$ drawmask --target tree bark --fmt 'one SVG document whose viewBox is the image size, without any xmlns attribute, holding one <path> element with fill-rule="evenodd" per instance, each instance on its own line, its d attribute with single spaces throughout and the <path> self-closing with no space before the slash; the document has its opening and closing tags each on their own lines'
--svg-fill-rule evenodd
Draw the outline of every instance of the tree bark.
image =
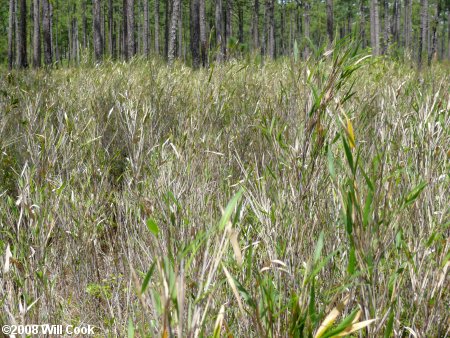
<svg viewBox="0 0 450 338">
<path fill-rule="evenodd" d="M 421 0 L 421 7 L 420 14 L 421 12 L 420 29 L 419 39 L 418 58 L 418 68 L 421 69 L 422 65 L 422 55 L 423 57 L 424 44 L 426 43 L 428 34 L 427 31 L 428 9 L 428 1 L 426 0 Z"/>
<path fill-rule="evenodd" d="M 95 60 L 98 62 L 102 60 L 102 47 L 103 41 L 102 43 L 101 24 L 101 7 L 100 0 L 93 0 L 93 32 L 94 48 L 94 52 Z"/>
<path fill-rule="evenodd" d="M 108 13 L 108 25 L 109 45 L 109 53 L 112 58 L 115 58 L 115 48 L 114 27 L 114 15 L 113 0 L 109 0 Z"/>
<path fill-rule="evenodd" d="M 393 17 L 393 22 L 392 31 L 393 41 L 397 44 L 397 48 L 399 46 L 400 38 L 400 11 L 401 9 L 400 0 L 394 0 Z"/>
<path fill-rule="evenodd" d="M 333 8 L 333 0 L 327 0 L 326 4 L 327 22 L 327 30 L 328 40 L 330 44 L 331 44 L 334 38 L 334 27 Z"/>
<path fill-rule="evenodd" d="M 406 50 L 411 51 L 412 33 L 412 5 L 411 0 L 405 0 L 404 7 L 405 7 L 404 28 L 404 46 Z"/>
<path fill-rule="evenodd" d="M 388 0 L 383 0 L 384 14 L 384 27 L 383 48 L 383 54 L 387 54 L 390 43 L 390 32 L 391 28 L 389 10 L 389 4 Z"/>
<path fill-rule="evenodd" d="M 159 0 L 155 0 L 154 3 L 154 35 L 155 33 L 154 40 L 155 38 L 154 43 L 155 51 L 156 55 L 159 55 L 160 49 L 159 42 L 160 22 L 159 24 L 160 16 L 160 12 L 159 14 L 160 9 Z"/>
<path fill-rule="evenodd" d="M 9 5 L 9 12 L 8 33 L 8 62 L 9 69 L 10 71 L 13 67 L 14 59 L 14 37 L 15 13 L 15 2 L 14 0 L 10 0 Z"/>
<path fill-rule="evenodd" d="M 224 48 L 223 33 L 223 15 L 222 0 L 215 0 L 215 24 L 216 38 L 216 42 L 217 54 L 216 59 L 218 62 L 222 62 L 224 58 L 224 54 L 223 52 Z"/>
<path fill-rule="evenodd" d="M 360 33 L 361 45 L 363 49 L 366 48 L 366 13 L 365 0 L 360 0 Z"/>
<path fill-rule="evenodd" d="M 149 29 L 149 7 L 148 0 L 144 0 L 144 22 L 143 37 L 144 41 L 143 42 L 144 53 L 147 58 L 149 55 Z"/>
<path fill-rule="evenodd" d="M 18 33 L 17 31 L 18 36 L 17 41 L 18 41 L 17 46 L 18 51 L 17 56 L 17 64 L 19 68 L 28 68 L 27 53 L 27 37 L 26 33 L 27 23 L 26 19 L 27 13 L 26 4 L 26 0 L 19 0 L 19 8 L 18 29 Z"/>
<path fill-rule="evenodd" d="M 123 14 L 122 19 L 123 17 L 122 37 L 122 50 L 124 59 L 127 60 L 129 59 L 128 50 L 128 25 L 127 21 L 128 13 L 127 15 L 128 9 L 127 11 L 128 5 L 128 0 L 123 0 L 122 5 L 122 10 Z"/>
<path fill-rule="evenodd" d="M 39 0 L 34 0 L 33 5 L 33 68 L 37 68 L 41 66 L 41 49 L 40 26 L 40 5 Z"/>
<path fill-rule="evenodd" d="M 169 64 L 173 64 L 175 58 L 176 46 L 176 40 L 177 26 L 179 18 L 180 0 L 174 0 L 172 12 L 171 24 L 169 34 L 168 56 L 168 60 Z"/>
<path fill-rule="evenodd" d="M 229 39 L 232 35 L 232 6 L 233 8 L 232 0 L 226 0 L 225 19 L 225 44 L 227 47 Z"/>
<path fill-rule="evenodd" d="M 371 43 L 373 54 L 374 55 L 376 56 L 380 54 L 380 32 L 379 15 L 378 0 L 371 0 L 371 11 L 370 9 L 371 15 Z"/>
<path fill-rule="evenodd" d="M 259 0 L 254 0 L 253 12 L 252 19 L 252 31 L 253 49 L 255 50 L 259 49 L 260 45 L 259 28 Z"/>
<path fill-rule="evenodd" d="M 309 47 L 310 39 L 310 3 L 306 1 L 304 8 L 304 29 L 305 43 L 304 56 L 306 60 L 309 57 L 310 53 Z"/>
<path fill-rule="evenodd" d="M 199 9 L 200 5 L 198 0 L 191 0 L 190 17 L 191 49 L 192 56 L 193 68 L 197 69 L 200 65 L 200 30 Z"/>
<path fill-rule="evenodd" d="M 49 0 L 42 0 L 42 10 L 43 20 L 42 24 L 43 28 L 43 39 L 44 45 L 43 43 L 44 55 L 44 63 L 47 65 L 51 65 L 53 61 L 53 51 L 51 31 L 51 16 Z"/>
<path fill-rule="evenodd" d="M 86 11 L 87 3 L 86 5 L 87 0 L 83 0 L 82 5 L 82 20 L 83 38 L 83 49 L 86 49 L 87 47 L 87 22 Z"/>
<path fill-rule="evenodd" d="M 182 58 L 183 56 L 183 14 L 182 1 L 179 2 L 179 7 L 178 22 L 177 20 L 178 26 L 178 39 L 177 37 L 178 46 L 177 50 L 178 52 L 177 54 L 179 58 Z"/>
<path fill-rule="evenodd" d="M 431 52 L 428 56 L 428 65 L 430 66 L 433 59 L 437 60 L 438 59 L 437 46 L 437 29 L 440 15 L 441 11 L 441 3 L 439 2 L 435 5 L 434 12 L 434 13 L 432 25 L 432 33 L 431 35 L 432 39 L 432 43 Z"/>
<path fill-rule="evenodd" d="M 208 50 L 206 34 L 206 23 L 205 4 L 205 0 L 199 0 L 199 21 L 200 43 L 200 50 L 202 66 L 207 68 L 208 62 Z"/>
<path fill-rule="evenodd" d="M 136 53 L 135 38 L 135 23 L 134 4 L 134 0 L 127 0 L 127 45 L 128 53 L 127 51 L 128 58 L 132 58 Z"/>
<path fill-rule="evenodd" d="M 268 54 L 271 59 L 275 59 L 275 31 L 274 10 L 274 0 L 267 0 L 266 4 L 267 8 L 268 22 Z"/>
</svg>

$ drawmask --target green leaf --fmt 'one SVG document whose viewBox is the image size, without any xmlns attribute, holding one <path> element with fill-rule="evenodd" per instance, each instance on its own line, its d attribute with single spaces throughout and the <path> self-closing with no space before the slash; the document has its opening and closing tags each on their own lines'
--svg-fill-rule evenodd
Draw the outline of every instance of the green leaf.
<svg viewBox="0 0 450 338">
<path fill-rule="evenodd" d="M 346 157 L 349 165 L 351 169 L 352 173 L 355 173 L 353 157 L 350 147 L 344 137 L 343 139 L 343 143 Z"/>
<path fill-rule="evenodd" d="M 233 197 L 229 202 L 219 222 L 219 229 L 222 230 L 226 227 L 225 226 L 230 219 L 233 212 L 241 197 L 243 193 L 243 189 L 241 188 Z"/>
<path fill-rule="evenodd" d="M 333 329 L 332 329 L 326 333 L 325 334 L 322 338 L 332 337 L 340 333 L 345 330 L 348 326 L 350 326 L 352 322 L 355 318 L 359 310 L 360 309 L 356 308 L 343 320 Z"/>
<path fill-rule="evenodd" d="M 135 334 L 135 329 L 132 321 L 131 318 L 130 318 L 128 322 L 128 335 L 127 333 L 128 338 L 134 338 Z"/>
<path fill-rule="evenodd" d="M 366 228 L 367 226 L 369 221 L 369 217 L 372 209 L 371 206 L 373 199 L 373 191 L 369 189 L 368 194 L 365 203 L 363 214 L 363 224 Z"/>
<path fill-rule="evenodd" d="M 151 266 L 144 279 L 141 289 L 141 294 L 143 294 L 146 290 L 152 275 L 154 271 L 155 266 L 155 262 L 153 262 Z"/>
<path fill-rule="evenodd" d="M 349 253 L 348 263 L 348 267 L 347 269 L 350 276 L 354 275 L 356 270 L 356 257 L 354 243 L 351 243 Z"/>
<path fill-rule="evenodd" d="M 427 185 L 427 183 L 423 182 L 422 182 L 416 186 L 405 198 L 405 202 L 404 205 L 405 207 L 413 203 L 418 197 L 423 190 Z"/>
<path fill-rule="evenodd" d="M 154 236 L 157 237 L 159 233 L 159 228 L 155 220 L 151 218 L 148 218 L 146 222 L 146 224 L 151 233 L 153 233 Z"/>
<path fill-rule="evenodd" d="M 314 264 L 316 264 L 320 258 L 321 254 L 324 244 L 324 233 L 325 232 L 321 231 L 318 241 L 316 245 L 314 256 Z"/>
</svg>

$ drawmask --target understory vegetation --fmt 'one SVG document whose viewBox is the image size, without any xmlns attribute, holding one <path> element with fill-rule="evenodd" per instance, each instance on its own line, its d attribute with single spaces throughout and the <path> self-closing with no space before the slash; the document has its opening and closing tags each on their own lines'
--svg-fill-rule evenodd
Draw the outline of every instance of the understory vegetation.
<svg viewBox="0 0 450 338">
<path fill-rule="evenodd" d="M 420 73 L 408 64 L 358 53 L 356 48 L 339 46 L 305 62 L 288 59 L 260 64 L 258 60 L 232 61 L 195 71 L 179 63 L 170 67 L 160 60 L 135 59 L 129 63 L 109 62 L 63 69 L 3 72 L 0 81 L 0 251 L 2 266 L 0 285 L 0 322 L 12 324 L 87 324 L 96 325 L 98 336 L 131 336 L 327 337 L 348 334 L 370 337 L 443 337 L 449 335 L 449 239 L 450 75 L 448 64 L 436 64 Z"/>
</svg>

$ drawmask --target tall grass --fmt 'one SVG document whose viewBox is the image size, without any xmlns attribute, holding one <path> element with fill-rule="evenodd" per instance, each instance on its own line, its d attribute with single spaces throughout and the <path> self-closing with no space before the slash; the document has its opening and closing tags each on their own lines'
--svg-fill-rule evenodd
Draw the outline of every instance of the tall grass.
<svg viewBox="0 0 450 338">
<path fill-rule="evenodd" d="M 287 60 L 261 65 L 252 61 L 233 61 L 196 72 L 180 64 L 169 67 L 155 59 L 65 69 L 4 73 L 0 81 L 0 251 L 2 258 L 0 323 L 23 324 L 95 324 L 99 336 L 180 336 L 330 337 L 356 330 L 364 336 L 448 336 L 450 295 L 448 290 L 449 244 L 450 71 L 444 66 L 436 65 L 420 75 L 407 65 L 358 54 L 353 47 L 336 46 L 335 51 L 304 63 Z"/>
</svg>

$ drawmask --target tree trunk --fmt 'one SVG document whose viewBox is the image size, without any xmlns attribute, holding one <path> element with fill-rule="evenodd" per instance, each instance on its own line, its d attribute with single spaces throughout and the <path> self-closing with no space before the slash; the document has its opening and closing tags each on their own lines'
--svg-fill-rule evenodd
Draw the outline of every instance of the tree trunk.
<svg viewBox="0 0 450 338">
<path fill-rule="evenodd" d="M 239 43 L 244 43 L 244 9 L 241 3 L 239 3 L 238 6 L 238 39 Z"/>
<path fill-rule="evenodd" d="M 169 43 L 170 38 L 169 35 L 170 28 L 173 8 L 172 3 L 173 0 L 165 0 L 165 37 L 164 42 L 165 40 L 164 53 L 165 57 L 168 57 Z"/>
<path fill-rule="evenodd" d="M 225 44 L 227 47 L 229 39 L 232 35 L 232 0 L 226 0 L 225 19 Z"/>
<path fill-rule="evenodd" d="M 266 4 L 267 8 L 268 22 L 268 54 L 271 59 L 275 59 L 275 31 L 274 10 L 274 1 L 276 0 L 267 0 Z"/>
<path fill-rule="evenodd" d="M 200 43 L 200 50 L 202 66 L 207 68 L 208 60 L 208 50 L 206 34 L 206 23 L 205 4 L 205 0 L 199 0 L 199 21 Z"/>
<path fill-rule="evenodd" d="M 216 41 L 217 55 L 216 60 L 219 62 L 223 61 L 224 57 L 224 53 L 223 52 L 224 48 L 223 33 L 223 17 L 222 0 L 215 0 L 215 21 Z"/>
<path fill-rule="evenodd" d="M 327 23 L 327 30 L 328 40 L 330 44 L 331 44 L 334 38 L 334 27 L 333 8 L 333 0 L 327 0 L 326 3 Z"/>
<path fill-rule="evenodd" d="M 87 0 L 83 0 L 82 5 L 82 20 L 83 38 L 83 49 L 86 49 L 87 47 L 87 22 L 86 11 L 87 3 L 86 5 Z"/>
<path fill-rule="evenodd" d="M 371 16 L 371 43 L 373 54 L 374 55 L 376 56 L 380 54 L 380 34 L 379 15 L 378 0 L 371 0 L 371 10 L 370 8 Z"/>
<path fill-rule="evenodd" d="M 428 8 L 428 1 L 426 0 L 421 0 L 421 9 L 420 14 L 421 12 L 420 29 L 419 38 L 418 59 L 418 68 L 421 69 L 422 65 L 422 59 L 424 47 L 425 42 L 426 44 L 428 34 L 427 33 Z"/>
<path fill-rule="evenodd" d="M 19 68 L 28 68 L 27 53 L 27 37 L 26 33 L 27 23 L 26 19 L 27 13 L 26 4 L 26 0 L 19 0 L 19 11 L 17 39 L 17 47 L 18 51 L 17 54 L 17 64 Z"/>
<path fill-rule="evenodd" d="M 390 43 L 390 30 L 391 28 L 389 10 L 389 4 L 388 0 L 383 0 L 384 14 L 384 27 L 383 48 L 383 54 L 387 54 Z"/>
<path fill-rule="evenodd" d="M 430 66 L 433 59 L 437 60 L 438 59 L 437 52 L 437 29 L 440 15 L 441 11 L 441 5 L 439 1 L 435 6 L 435 8 L 432 25 L 432 33 L 431 35 L 432 39 L 432 43 L 431 52 L 428 56 L 428 65 Z"/>
<path fill-rule="evenodd" d="M 447 14 L 448 32 L 447 31 L 448 37 L 447 36 L 448 42 L 448 51 L 447 51 L 448 53 L 447 58 L 448 56 L 448 60 L 450 60 L 450 9 L 449 7 Z"/>
<path fill-rule="evenodd" d="M 10 0 L 9 5 L 9 12 L 8 33 L 8 62 L 9 70 L 11 70 L 13 66 L 14 54 L 14 36 L 15 14 L 15 2 L 14 0 Z"/>
<path fill-rule="evenodd" d="M 393 17 L 393 22 L 392 31 L 393 41 L 397 44 L 397 48 L 399 46 L 400 38 L 400 0 L 394 0 Z"/>
<path fill-rule="evenodd" d="M 366 48 L 366 15 L 365 4 L 365 0 L 360 0 L 360 33 L 361 45 L 363 49 Z"/>
<path fill-rule="evenodd" d="M 178 22 L 177 20 L 178 26 L 178 39 L 177 37 L 178 46 L 177 50 L 178 52 L 177 54 L 179 58 L 182 58 L 183 50 L 182 52 L 183 44 L 183 14 L 182 1 L 179 1 L 179 7 Z"/>
<path fill-rule="evenodd" d="M 304 6 L 304 29 L 305 41 L 305 45 L 304 56 L 306 60 L 309 57 L 310 53 L 309 49 L 310 37 L 310 3 L 306 2 Z"/>
<path fill-rule="evenodd" d="M 191 49 L 193 66 L 195 69 L 199 68 L 200 64 L 200 30 L 199 9 L 200 5 L 198 0 L 191 0 L 190 17 Z"/>
<path fill-rule="evenodd" d="M 143 40 L 144 53 L 147 58 L 149 55 L 149 7 L 148 0 L 144 0 L 144 27 L 143 34 L 144 42 Z"/>
<path fill-rule="evenodd" d="M 102 45 L 101 22 L 101 7 L 100 0 L 93 0 L 93 30 L 94 50 L 95 60 L 98 62 L 102 60 Z"/>
<path fill-rule="evenodd" d="M 411 0 L 405 0 L 405 4 L 404 5 L 405 9 L 404 26 L 404 46 L 406 50 L 411 51 L 412 33 L 412 5 Z"/>
<path fill-rule="evenodd" d="M 168 55 L 168 60 L 169 64 L 173 64 L 175 58 L 176 46 L 176 40 L 177 26 L 179 18 L 180 0 L 174 0 L 172 12 L 171 24 L 169 34 Z"/>
<path fill-rule="evenodd" d="M 116 57 L 115 56 L 115 49 L 114 28 L 114 15 L 113 4 L 113 0 L 109 0 L 108 13 L 108 25 L 109 45 L 109 53 L 112 58 Z"/>
<path fill-rule="evenodd" d="M 160 26 L 159 22 L 160 16 L 159 10 L 160 12 L 159 0 L 155 0 L 154 3 L 154 27 L 155 39 L 154 44 L 155 42 L 155 51 L 156 55 L 159 55 L 160 50 L 159 43 L 159 38 Z"/>
<path fill-rule="evenodd" d="M 78 51 L 78 24 L 77 19 L 75 16 L 72 20 L 72 59 L 77 63 L 79 58 Z"/>
<path fill-rule="evenodd" d="M 128 53 L 127 51 L 128 58 L 132 58 L 136 53 L 135 38 L 135 23 L 134 4 L 134 0 L 127 0 L 127 45 Z"/>
<path fill-rule="evenodd" d="M 253 12 L 252 21 L 252 34 L 253 46 L 254 50 L 255 50 L 259 49 L 260 45 L 259 30 L 259 0 L 254 0 Z"/>
<path fill-rule="evenodd" d="M 41 50 L 40 27 L 40 5 L 39 0 L 34 0 L 33 5 L 33 67 L 36 68 L 40 67 L 41 63 Z"/>
</svg>

